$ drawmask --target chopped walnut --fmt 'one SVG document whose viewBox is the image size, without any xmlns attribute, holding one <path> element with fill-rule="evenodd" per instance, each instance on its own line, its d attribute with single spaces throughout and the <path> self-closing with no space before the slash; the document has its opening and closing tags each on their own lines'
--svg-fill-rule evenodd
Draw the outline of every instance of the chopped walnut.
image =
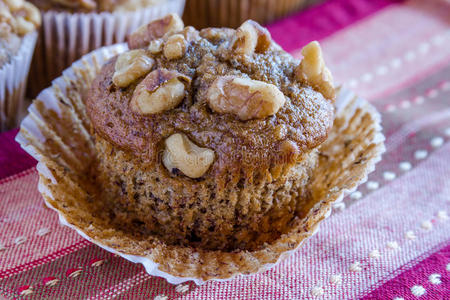
<svg viewBox="0 0 450 300">
<path fill-rule="evenodd" d="M 156 39 L 161 38 L 165 35 L 175 33 L 182 30 L 184 26 L 183 22 L 178 15 L 174 14 L 170 14 L 162 18 L 149 23 L 140 27 L 135 31 L 128 37 L 128 44 L 130 49 L 142 48 L 147 47 L 152 40 Z"/>
<path fill-rule="evenodd" d="M 248 20 L 241 25 L 236 31 L 235 39 L 232 47 L 236 53 L 245 55 L 249 55 L 255 53 L 262 53 L 268 50 L 272 44 L 272 40 L 270 34 L 267 29 L 266 29 L 257 23 L 251 20 Z"/>
<path fill-rule="evenodd" d="M 170 60 L 175 59 L 177 59 L 182 58 L 186 50 L 186 41 L 183 35 L 179 34 L 175 34 L 170 36 L 164 45 L 163 52 L 165 57 Z"/>
<path fill-rule="evenodd" d="M 186 93 L 186 86 L 190 85 L 190 78 L 176 71 L 164 69 L 157 69 L 147 75 L 142 82 L 138 84 L 133 94 L 130 104 L 133 111 L 140 114 L 154 114 L 163 112 L 174 108 L 179 105 L 184 98 Z"/>
<path fill-rule="evenodd" d="M 246 120 L 258 118 L 263 118 L 275 114 L 285 104 L 285 96 L 276 86 L 260 81 L 234 76 L 219 76 L 209 88 L 207 92 L 207 100 L 211 109 L 219 113 L 231 113 L 236 115 L 242 120 Z"/>
<path fill-rule="evenodd" d="M 136 80 L 140 77 L 150 72 L 154 64 L 154 60 L 147 55 L 145 50 L 141 49 L 136 49 L 120 54 L 116 62 L 115 67 L 115 72 L 112 79 L 114 84 L 122 88 L 126 87 Z"/>
<path fill-rule="evenodd" d="M 163 154 L 163 164 L 171 173 L 173 169 L 177 169 L 190 178 L 198 178 L 204 175 L 214 161 L 214 151 L 210 149 L 200 147 L 195 144 L 184 134 L 176 133 L 167 138 L 165 142 L 166 149 Z"/>
<path fill-rule="evenodd" d="M 298 80 L 305 81 L 310 84 L 326 98 L 333 100 L 335 99 L 335 91 L 333 83 L 333 78 L 330 71 L 326 66 L 323 58 L 321 49 L 320 44 L 316 41 L 314 41 L 305 46 L 301 51 L 303 58 L 300 64 L 296 70 L 296 77 Z"/>
</svg>

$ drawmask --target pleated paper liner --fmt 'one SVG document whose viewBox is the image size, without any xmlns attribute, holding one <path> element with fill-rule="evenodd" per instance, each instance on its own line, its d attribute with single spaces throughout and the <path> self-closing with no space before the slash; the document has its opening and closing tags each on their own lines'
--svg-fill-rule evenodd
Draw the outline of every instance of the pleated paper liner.
<svg viewBox="0 0 450 300">
<path fill-rule="evenodd" d="M 32 32 L 23 37 L 19 50 L 11 59 L 12 60 L 0 68 L 0 131 L 2 131 L 17 127 L 25 110 L 24 105 L 24 99 L 28 75 L 31 61 L 35 47 L 37 36 L 37 32 Z"/>
<path fill-rule="evenodd" d="M 95 183 L 95 150 L 90 132 L 90 124 L 85 112 L 82 96 L 89 84 L 104 62 L 114 55 L 125 50 L 127 46 L 123 44 L 98 49 L 74 64 L 53 82 L 53 86 L 43 91 L 29 108 L 29 114 L 22 124 L 20 132 L 16 139 L 24 149 L 39 161 L 38 168 L 40 178 L 39 189 L 43 195 L 47 205 L 58 213 L 62 223 L 74 229 L 82 236 L 103 248 L 134 262 L 142 263 L 149 274 L 166 278 L 171 283 L 176 284 L 191 280 L 198 284 L 211 280 L 228 280 L 240 274 L 250 274 L 267 270 L 295 251 L 304 241 L 315 233 L 320 222 L 331 214 L 332 203 L 342 200 L 345 194 L 354 191 L 357 186 L 367 180 L 367 176 L 374 168 L 384 150 L 379 114 L 368 102 L 358 97 L 351 91 L 341 89 L 337 98 L 337 117 L 328 139 L 320 148 L 320 160 L 310 187 L 312 196 L 291 230 L 260 250 L 227 252 L 205 250 L 179 246 L 167 245 L 154 236 L 139 236 L 112 221 L 99 198 Z"/>
<path fill-rule="evenodd" d="M 71 13 L 51 10 L 42 12 L 42 24 L 30 75 L 30 79 L 27 94 L 30 98 L 34 98 L 41 90 L 49 86 L 52 80 L 57 77 L 76 60 L 88 53 L 103 46 L 124 42 L 127 35 L 141 25 L 171 13 L 183 14 L 185 0 L 168 0 L 134 11 L 125 11 L 90 13 Z"/>
</svg>

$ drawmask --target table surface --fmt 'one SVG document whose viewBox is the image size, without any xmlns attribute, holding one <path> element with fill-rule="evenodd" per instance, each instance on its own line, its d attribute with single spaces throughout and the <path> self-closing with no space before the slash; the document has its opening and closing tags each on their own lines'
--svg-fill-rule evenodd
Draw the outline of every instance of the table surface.
<svg viewBox="0 0 450 300">
<path fill-rule="evenodd" d="M 321 42 L 327 63 L 338 83 L 345 85 L 373 103 L 382 114 L 387 151 L 367 182 L 334 207 L 333 215 L 322 223 L 319 232 L 292 256 L 273 269 L 260 274 L 238 278 L 224 283 L 210 282 L 202 286 L 192 284 L 170 285 L 163 279 L 147 275 L 141 265 L 131 263 L 84 240 L 73 231 L 60 225 L 56 214 L 45 207 L 37 188 L 37 174 L 34 160 L 24 153 L 13 140 L 17 130 L 0 134 L 0 297 L 36 299 L 103 299 L 108 298 L 159 299 L 357 299 L 449 299 L 450 289 L 450 110 L 450 5 L 448 1 L 332 0 L 268 26 L 273 38 L 288 51 L 300 58 L 300 48 L 315 38 Z M 26 296 L 19 295 L 25 291 L 31 292 Z"/>
</svg>

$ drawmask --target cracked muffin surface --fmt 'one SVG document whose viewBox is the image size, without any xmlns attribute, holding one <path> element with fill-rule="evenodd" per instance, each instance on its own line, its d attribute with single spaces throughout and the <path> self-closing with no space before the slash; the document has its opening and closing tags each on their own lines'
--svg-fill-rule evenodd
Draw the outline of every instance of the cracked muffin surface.
<svg viewBox="0 0 450 300">
<path fill-rule="evenodd" d="M 111 203 L 111 215 L 114 220 L 142 234 L 156 234 L 168 243 L 222 250 L 255 249 L 279 237 L 299 215 L 300 208 L 308 198 L 307 186 L 311 172 L 317 161 L 317 148 L 326 138 L 333 121 L 334 110 L 333 106 L 334 94 L 331 75 L 325 66 L 318 44 L 312 43 L 303 49 L 304 58 L 300 63 L 273 42 L 268 31 L 253 21 L 247 21 L 239 29 L 211 28 L 198 31 L 191 27 L 185 27 L 176 15 L 170 15 L 140 28 L 129 37 L 130 51 L 115 57 L 105 64 L 92 84 L 86 99 L 87 112 L 91 120 L 98 152 L 99 178 L 106 197 Z"/>
</svg>

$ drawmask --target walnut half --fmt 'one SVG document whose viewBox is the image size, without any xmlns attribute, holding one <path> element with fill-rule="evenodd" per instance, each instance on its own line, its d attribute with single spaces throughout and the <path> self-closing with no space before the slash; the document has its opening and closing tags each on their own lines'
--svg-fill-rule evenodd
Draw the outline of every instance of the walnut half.
<svg viewBox="0 0 450 300">
<path fill-rule="evenodd" d="M 171 173 L 173 169 L 177 169 L 190 178 L 198 178 L 204 175 L 214 161 L 214 151 L 210 149 L 200 147 L 195 144 L 184 134 L 177 133 L 172 135 L 165 140 L 165 145 L 166 147 L 163 153 L 163 164 Z"/>
<path fill-rule="evenodd" d="M 175 33 L 182 30 L 184 27 L 184 23 L 177 14 L 169 14 L 169 15 L 151 22 L 149 24 L 143 25 L 136 30 L 128 36 L 128 44 L 130 49 L 134 49 L 147 47 L 152 40 L 160 38 L 167 34 Z"/>
<path fill-rule="evenodd" d="M 186 86 L 190 85 L 190 78 L 176 71 L 162 68 L 153 71 L 146 76 L 143 81 L 138 84 L 134 92 L 130 103 L 132 111 L 143 115 L 160 113 L 174 108 L 179 105 L 186 95 Z"/>
<path fill-rule="evenodd" d="M 112 79 L 114 84 L 122 88 L 126 87 L 136 80 L 140 77 L 148 73 L 152 68 L 154 64 L 154 60 L 147 55 L 145 50 L 141 49 L 136 49 L 138 50 L 133 50 L 120 54 L 116 62 L 115 67 L 115 71 Z"/>
<path fill-rule="evenodd" d="M 169 37 L 164 46 L 163 51 L 165 57 L 170 60 L 177 59 L 181 58 L 185 53 L 186 49 L 186 41 L 183 35 L 179 34 L 174 34 Z"/>
<path fill-rule="evenodd" d="M 212 83 L 207 92 L 207 100 L 211 109 L 219 113 L 231 113 L 236 115 L 242 120 L 246 120 L 258 118 L 262 119 L 268 116 L 276 114 L 280 108 L 285 104 L 285 95 L 274 85 L 256 80 L 234 76 L 220 76 Z"/>
<path fill-rule="evenodd" d="M 238 54 L 249 55 L 256 53 L 263 53 L 268 50 L 272 43 L 271 36 L 267 29 L 263 27 L 256 22 L 252 20 L 248 20 L 241 25 L 236 31 L 235 39 L 232 45 L 233 50 Z"/>
<path fill-rule="evenodd" d="M 333 78 L 330 71 L 326 66 L 323 57 L 320 45 L 317 41 L 313 41 L 304 47 L 301 51 L 303 58 L 300 64 L 297 68 L 295 73 L 298 80 L 307 82 L 310 84 L 326 98 L 333 100 L 335 99 L 335 91 L 333 83 Z"/>
</svg>

